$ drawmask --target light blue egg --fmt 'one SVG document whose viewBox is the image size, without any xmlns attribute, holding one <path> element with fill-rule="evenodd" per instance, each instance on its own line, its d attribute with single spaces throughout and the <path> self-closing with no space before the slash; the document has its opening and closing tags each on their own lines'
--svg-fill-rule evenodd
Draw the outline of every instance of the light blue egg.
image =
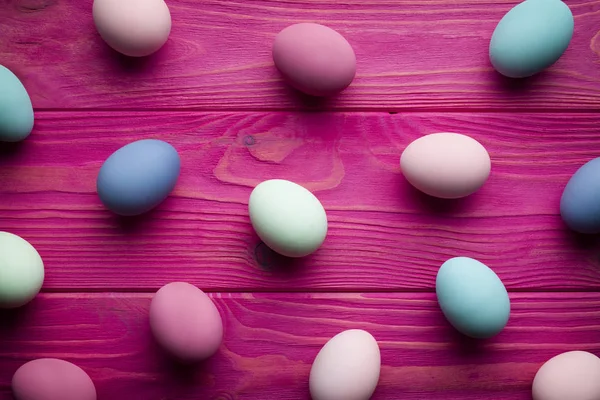
<svg viewBox="0 0 600 400">
<path fill-rule="evenodd" d="M 474 259 L 466 257 L 458 257 L 447 260 L 439 269 L 436 280 L 436 291 L 438 302 L 445 316 L 452 326 L 462 333 L 473 338 L 484 339 L 492 337 L 499 333 L 507 324 L 510 313 L 510 302 L 507 291 L 499 277 L 486 265 Z"/>
<path fill-rule="evenodd" d="M 0 65 L 0 141 L 9 142 L 18 142 L 23 140 L 32 132 L 34 121 L 34 116 L 32 104 L 29 96 L 25 88 L 17 76 L 4 66 Z"/>
<path fill-rule="evenodd" d="M 600 233 L 600 158 L 595 158 L 580 167 L 570 179 L 565 188 L 562 195 L 560 205 L 560 212 L 563 220 L 569 228 L 580 233 L 591 234 Z"/>
<path fill-rule="evenodd" d="M 494 31 L 490 42 L 489 53 L 491 62 L 496 70 L 507 77 L 516 78 L 528 77 L 542 71 L 556 62 L 566 50 L 573 35 L 574 21 L 572 13 L 567 5 L 559 0 L 526 0 L 513 8 L 501 19 Z"/>
<path fill-rule="evenodd" d="M 132 216 L 144 213 L 154 208 L 166 199 L 175 186 L 180 172 L 180 159 L 176 150 L 169 144 L 163 141 L 151 139 L 147 139 L 131 143 L 114 152 L 104 163 L 101 168 L 97 180 L 97 192 L 104 205 L 115 213 L 124 216 Z"/>
</svg>

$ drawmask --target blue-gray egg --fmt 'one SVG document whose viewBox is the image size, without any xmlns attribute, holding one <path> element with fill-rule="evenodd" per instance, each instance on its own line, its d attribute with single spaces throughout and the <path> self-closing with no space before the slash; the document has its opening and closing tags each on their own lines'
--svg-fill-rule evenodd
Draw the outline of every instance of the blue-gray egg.
<svg viewBox="0 0 600 400">
<path fill-rule="evenodd" d="M 491 63 L 498 72 L 510 78 L 521 78 L 528 77 L 540 72 L 554 64 L 566 50 L 573 35 L 574 21 L 572 13 L 567 5 L 559 0 L 527 0 L 513 7 L 500 21 L 494 31 L 490 42 L 489 53 Z"/>
<path fill-rule="evenodd" d="M 34 116 L 32 104 L 29 96 L 24 86 L 15 74 L 5 67 L 0 64 L 0 141 L 9 142 L 18 142 L 24 140 L 32 131 L 34 123 Z"/>
<path fill-rule="evenodd" d="M 560 212 L 563 220 L 569 228 L 579 233 L 592 234 L 600 233 L 600 158 L 595 158 L 579 168 L 569 180 L 563 192 L 560 203 Z"/>
<path fill-rule="evenodd" d="M 163 141 L 152 139 L 147 139 L 131 143 L 117 150 L 105 161 L 100 170 L 97 180 L 97 191 L 101 200 L 106 207 L 115 213 L 124 216 L 132 216 L 142 214 L 154 208 L 166 199 L 175 186 L 180 172 L 180 158 L 174 147 Z"/>
<path fill-rule="evenodd" d="M 466 257 L 455 257 L 445 262 L 439 269 L 436 280 L 436 293 L 439 304 L 443 313 L 452 326 L 465 335 L 479 339 L 486 339 L 497 335 L 507 324 L 510 313 L 510 302 L 506 288 L 494 271 L 484 264 L 474 259 Z"/>
</svg>

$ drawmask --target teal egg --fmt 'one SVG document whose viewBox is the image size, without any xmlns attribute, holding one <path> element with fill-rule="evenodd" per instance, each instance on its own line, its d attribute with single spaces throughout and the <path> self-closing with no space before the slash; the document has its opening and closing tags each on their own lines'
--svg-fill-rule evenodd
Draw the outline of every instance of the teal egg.
<svg viewBox="0 0 600 400">
<path fill-rule="evenodd" d="M 32 104 L 29 96 L 25 88 L 17 76 L 0 64 L 0 141 L 9 142 L 18 142 L 23 140 L 32 132 L 34 121 L 34 116 Z"/>
<path fill-rule="evenodd" d="M 510 302 L 506 288 L 496 273 L 484 264 L 474 259 L 466 257 L 457 257 L 448 260 L 439 269 L 436 280 L 436 293 L 439 304 L 443 313 L 452 326 L 465 335 L 479 339 L 486 339 L 497 335 L 507 324 L 510 313 Z"/>
<path fill-rule="evenodd" d="M 490 42 L 489 53 L 491 63 L 498 72 L 510 78 L 524 78 L 540 72 L 555 63 L 566 50 L 573 35 L 574 21 L 572 13 L 567 5 L 559 0 L 526 0 L 513 8 L 501 19 L 494 31 Z"/>
</svg>

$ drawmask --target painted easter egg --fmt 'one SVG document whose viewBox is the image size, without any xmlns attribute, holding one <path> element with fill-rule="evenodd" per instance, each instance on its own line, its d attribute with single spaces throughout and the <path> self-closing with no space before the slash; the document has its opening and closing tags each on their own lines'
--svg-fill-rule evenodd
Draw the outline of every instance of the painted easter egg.
<svg viewBox="0 0 600 400">
<path fill-rule="evenodd" d="M 309 190 L 295 183 L 286 180 L 274 179 L 265 181 L 256 186 L 250 195 L 249 204 L 249 214 L 252 225 L 257 234 L 266 245 L 276 252 L 288 257 L 303 257 L 316 251 L 324 242 L 327 232 L 327 216 L 321 203 Z"/>
<path fill-rule="evenodd" d="M 15 373 L 12 380 L 12 388 L 15 400 L 96 400 L 97 396 L 95 386 L 91 379 L 83 369 L 69 362 L 63 360 L 51 358 L 43 358 L 28 362 L 20 367 Z"/>
<path fill-rule="evenodd" d="M 558 355 L 552 358 L 542 365 L 535 376 L 532 387 L 532 394 L 533 400 L 593 400 L 600 399 L 600 358 L 593 354 L 583 351 L 570 351 Z"/>
<path fill-rule="evenodd" d="M 23 140 L 29 136 L 33 128 L 34 122 L 34 114 L 31 100 L 24 86 L 15 74 L 5 67 L 0 64 L 0 141 L 7 142 L 18 142 Z"/>
<path fill-rule="evenodd" d="M 168 143 L 153 139 L 145 139 L 128 144 L 115 152 L 105 161 L 100 170 L 97 180 L 97 192 L 104 205 L 115 213 L 124 216 L 130 216 L 142 214 L 154 208 L 166 199 L 175 186 L 180 172 L 180 159 L 176 150 Z"/>
<path fill-rule="evenodd" d="M 329 27 L 313 23 L 299 23 L 285 28 L 277 35 L 273 46 L 272 53 L 275 66 L 289 84 L 298 90 L 313 96 L 329 96 L 340 92 L 350 85 L 356 73 L 356 59 L 355 54 L 351 46 L 343 36 Z"/>
<path fill-rule="evenodd" d="M 312 365 L 309 378 L 310 393 L 313 400 L 368 400 L 375 390 L 379 380 L 381 362 L 380 351 L 376 340 L 371 334 L 363 330 L 353 329 L 341 332 L 329 340 L 318 353 Z"/>
<path fill-rule="evenodd" d="M 147 56 L 157 51 L 167 42 L 171 29 L 171 17 L 169 9 L 164 0 L 93 0 L 93 17 L 97 30 L 104 41 L 116 51 L 128 56 L 137 57 Z"/>
<path fill-rule="evenodd" d="M 491 63 L 498 72 L 510 78 L 524 78 L 538 73 L 554 64 L 566 50 L 573 35 L 574 27 L 574 21 L 572 13 L 567 5 L 559 0 L 527 0 L 512 8 L 499 22 L 493 33 L 489 48 L 489 55 Z"/>
<path fill-rule="evenodd" d="M 563 192 L 560 203 L 560 213 L 563 220 L 569 228 L 579 233 L 592 234 L 600 233 L 600 158 L 595 158 L 580 167 L 570 179 L 567 184 Z"/>
<path fill-rule="evenodd" d="M 159 289 L 152 299 L 149 315 L 151 329 L 156 342 L 178 360 L 185 362 L 198 362 L 210 357 L 218 350 L 223 338 L 223 326 L 220 314 L 212 300 L 203 292 L 195 286 L 184 282 L 172 282 Z"/>
<path fill-rule="evenodd" d="M 6 232 L 0 232 L 0 308 L 15 308 L 20 307 L 30 302 L 39 292 L 43 284 L 45 275 L 43 261 L 36 249 L 27 241 L 19 236 Z"/>
<path fill-rule="evenodd" d="M 427 135 L 415 140 L 406 147 L 401 156 L 400 164 L 403 175 L 414 187 L 427 194 L 436 197 L 450 199 L 465 197 L 479 190 L 489 177 L 491 166 L 490 156 L 484 147 L 476 140 L 468 136 L 455 133 L 436 133 Z"/>
<path fill-rule="evenodd" d="M 445 262 L 439 269 L 436 279 L 436 295 L 442 311 L 448 321 L 460 332 L 472 338 L 485 339 L 496 335 L 504 328 L 508 321 L 510 313 L 510 302 L 506 288 L 496 273 L 484 264 L 474 259 L 466 257 L 455 257 Z"/>
</svg>

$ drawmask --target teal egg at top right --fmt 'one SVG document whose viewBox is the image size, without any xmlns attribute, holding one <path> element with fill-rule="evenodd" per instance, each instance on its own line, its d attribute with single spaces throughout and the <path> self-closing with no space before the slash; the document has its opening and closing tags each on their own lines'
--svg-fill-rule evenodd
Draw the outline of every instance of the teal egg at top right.
<svg viewBox="0 0 600 400">
<path fill-rule="evenodd" d="M 566 4 L 559 0 L 527 0 L 512 8 L 500 21 L 494 31 L 490 42 L 489 53 L 490 60 L 495 69 L 502 75 L 512 78 L 524 78 L 534 75 L 551 66 L 560 58 L 567 48 L 573 36 L 574 22 L 572 12 Z"/>
</svg>

